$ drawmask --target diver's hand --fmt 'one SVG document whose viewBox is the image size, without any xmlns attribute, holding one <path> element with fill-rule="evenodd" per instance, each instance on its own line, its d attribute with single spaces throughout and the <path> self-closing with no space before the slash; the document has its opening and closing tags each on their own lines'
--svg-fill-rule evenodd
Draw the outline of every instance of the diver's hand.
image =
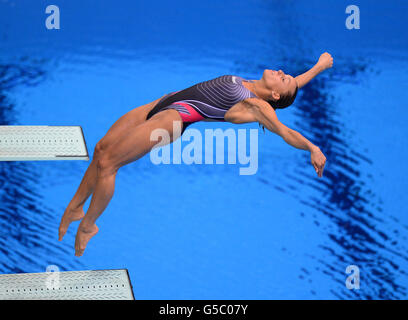
<svg viewBox="0 0 408 320">
<path fill-rule="evenodd" d="M 325 52 L 326 53 L 321 54 L 317 63 L 317 64 L 321 69 L 323 71 L 327 69 L 332 67 L 333 63 L 333 59 L 331 55 L 329 53 Z"/>
<path fill-rule="evenodd" d="M 78 256 L 82 256 L 87 245 L 90 239 L 97 234 L 98 230 L 99 230 L 95 223 L 88 223 L 85 217 L 81 222 L 78 228 L 76 236 L 75 245 L 75 255 Z"/>
<path fill-rule="evenodd" d="M 324 168 L 326 162 L 326 158 L 323 153 L 322 153 L 318 147 L 314 147 L 311 151 L 311 162 L 314 167 L 318 177 L 322 177 Z"/>
</svg>

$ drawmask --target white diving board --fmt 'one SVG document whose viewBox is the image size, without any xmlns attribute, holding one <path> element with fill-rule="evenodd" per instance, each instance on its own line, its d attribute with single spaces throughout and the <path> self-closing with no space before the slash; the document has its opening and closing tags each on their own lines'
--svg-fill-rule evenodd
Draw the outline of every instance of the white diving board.
<svg viewBox="0 0 408 320">
<path fill-rule="evenodd" d="M 26 161 L 49 160 L 89 160 L 89 157 L 83 132 L 81 126 L 0 126 L 0 161 Z"/>
<path fill-rule="evenodd" d="M 115 270 L 101 270 L 79 271 L 52 272 L 36 273 L 6 274 L 0 275 L 0 300 L 134 300 L 133 292 L 128 273 L 126 269 L 119 269 Z"/>
</svg>

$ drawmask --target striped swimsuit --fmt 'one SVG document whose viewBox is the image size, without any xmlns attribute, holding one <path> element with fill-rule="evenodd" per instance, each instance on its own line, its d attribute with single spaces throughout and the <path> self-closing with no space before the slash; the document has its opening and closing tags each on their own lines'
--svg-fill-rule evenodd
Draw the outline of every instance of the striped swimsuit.
<svg viewBox="0 0 408 320">
<path fill-rule="evenodd" d="M 224 75 L 211 80 L 201 82 L 183 90 L 170 93 L 164 96 L 148 114 L 147 120 L 155 114 L 163 110 L 174 109 L 178 111 L 182 119 L 183 123 L 182 133 L 190 124 L 205 119 L 212 119 L 218 121 L 224 121 L 224 114 L 233 106 L 244 99 L 258 97 L 241 84 L 244 81 L 251 82 L 250 80 L 246 80 L 241 77 L 229 75 Z"/>
</svg>

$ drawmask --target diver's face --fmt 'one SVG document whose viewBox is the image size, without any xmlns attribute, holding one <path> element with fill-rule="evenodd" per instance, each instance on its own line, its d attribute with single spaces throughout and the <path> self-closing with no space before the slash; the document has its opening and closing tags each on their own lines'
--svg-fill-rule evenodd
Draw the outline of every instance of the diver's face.
<svg viewBox="0 0 408 320">
<path fill-rule="evenodd" d="M 263 75 L 264 82 L 267 89 L 271 90 L 271 94 L 275 100 L 279 99 L 279 96 L 291 94 L 294 94 L 296 87 L 296 80 L 291 76 L 285 73 L 281 70 L 277 70 L 279 71 L 273 70 L 265 69 Z"/>
</svg>

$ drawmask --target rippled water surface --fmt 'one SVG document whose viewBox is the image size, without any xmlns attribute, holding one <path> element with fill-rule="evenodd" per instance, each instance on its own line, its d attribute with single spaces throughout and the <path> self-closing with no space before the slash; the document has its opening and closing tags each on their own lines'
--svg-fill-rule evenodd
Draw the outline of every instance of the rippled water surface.
<svg viewBox="0 0 408 320">
<path fill-rule="evenodd" d="M 148 156 L 121 169 L 117 176 L 114 198 L 98 222 L 101 231 L 90 243 L 83 257 L 75 258 L 73 246 L 77 224 L 73 225 L 62 243 L 57 241 L 58 224 L 66 206 L 74 194 L 89 163 L 81 161 L 0 162 L 0 273 L 42 272 L 52 263 L 65 270 L 129 268 L 136 299 L 401 299 L 407 296 L 408 278 L 406 271 L 408 264 L 407 239 L 408 219 L 405 205 L 408 167 L 406 163 L 408 59 L 407 21 L 408 5 L 406 1 L 358 1 L 361 15 L 361 30 L 346 30 L 345 23 L 347 1 L 276 1 L 270 0 L 232 1 L 82 1 L 53 1 L 61 10 L 61 30 L 48 30 L 44 27 L 46 1 L 0 0 L 0 125 L 82 125 L 90 154 L 116 119 L 128 111 L 168 93 L 223 74 L 234 74 L 251 79 L 259 79 L 264 68 L 280 68 L 295 76 L 311 66 L 322 52 L 328 51 L 334 56 L 334 66 L 302 89 L 294 105 L 277 113 L 283 123 L 301 133 L 321 148 L 328 158 L 323 180 L 316 178 L 308 153 L 292 148 L 276 135 L 259 131 L 259 166 L 256 175 L 239 176 L 239 165 L 153 165 Z M 360 269 L 360 290 L 348 290 L 345 285 L 347 265 L 357 265 Z M 257 128 L 257 124 L 197 123 L 189 128 Z"/>
</svg>

